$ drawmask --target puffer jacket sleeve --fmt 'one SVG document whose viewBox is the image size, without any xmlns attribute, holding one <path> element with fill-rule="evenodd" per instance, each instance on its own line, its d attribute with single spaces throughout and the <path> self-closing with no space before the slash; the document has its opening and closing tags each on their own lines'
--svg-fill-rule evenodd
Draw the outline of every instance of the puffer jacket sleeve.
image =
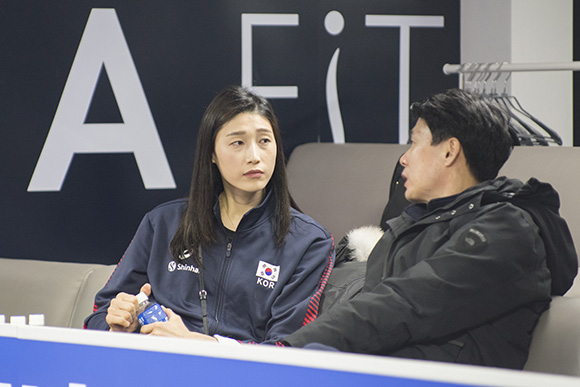
<svg viewBox="0 0 580 387">
<path fill-rule="evenodd" d="M 539 300 L 549 299 L 550 289 L 549 271 L 546 266 L 544 244 L 539 236 L 537 227 L 527 213 L 509 204 L 503 204 L 479 215 L 448 235 L 431 235 L 430 238 L 446 238 L 429 256 L 414 258 L 416 263 L 397 275 L 380 277 L 391 259 L 404 261 L 409 258 L 402 253 L 388 256 L 398 242 L 388 230 L 369 258 L 366 276 L 379 275 L 375 285 L 359 294 L 349 302 L 333 308 L 312 323 L 284 339 L 288 345 L 300 347 L 315 342 L 331 346 L 343 351 L 378 354 L 387 354 L 405 346 L 428 341 L 478 326 L 519 306 Z M 419 242 L 433 243 L 420 234 L 415 237 Z"/>
</svg>

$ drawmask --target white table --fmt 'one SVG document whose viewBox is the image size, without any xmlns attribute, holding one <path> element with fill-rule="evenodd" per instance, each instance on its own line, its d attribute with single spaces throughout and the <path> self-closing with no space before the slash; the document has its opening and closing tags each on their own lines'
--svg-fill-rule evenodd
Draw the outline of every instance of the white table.
<svg viewBox="0 0 580 387">
<path fill-rule="evenodd" d="M 458 386 L 555 387 L 580 386 L 580 378 L 576 378 L 507 370 L 382 357 L 259 345 L 226 345 L 171 338 L 151 337 L 142 335 L 48 327 L 20 326 L 0 323 L 0 387 L 28 386 L 43 387 L 188 386 L 360 386 L 388 386 L 425 387 Z"/>
</svg>

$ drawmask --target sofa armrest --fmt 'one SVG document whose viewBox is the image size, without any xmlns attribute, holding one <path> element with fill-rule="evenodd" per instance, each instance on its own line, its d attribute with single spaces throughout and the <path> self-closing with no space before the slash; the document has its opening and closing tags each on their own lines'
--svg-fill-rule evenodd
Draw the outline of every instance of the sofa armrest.
<svg viewBox="0 0 580 387">
<path fill-rule="evenodd" d="M 103 265 L 94 267 L 89 273 L 88 271 L 84 282 L 80 288 L 77 299 L 72 314 L 70 326 L 74 328 L 83 328 L 85 318 L 93 312 L 94 299 L 97 292 L 102 289 L 109 279 L 116 266 L 117 265 Z"/>
<path fill-rule="evenodd" d="M 113 271 L 114 266 L 33 260 L 0 258 L 0 314 L 4 314 L 8 318 L 15 315 L 45 314 L 45 325 L 49 326 L 82 328 L 82 320 L 91 312 L 93 301 L 88 299 L 93 297 L 97 290 L 105 284 L 107 276 Z"/>
<path fill-rule="evenodd" d="M 527 362 L 523 370 L 576 376 L 580 376 L 580 297 L 554 296 L 549 309 L 542 314 L 534 331 Z"/>
</svg>

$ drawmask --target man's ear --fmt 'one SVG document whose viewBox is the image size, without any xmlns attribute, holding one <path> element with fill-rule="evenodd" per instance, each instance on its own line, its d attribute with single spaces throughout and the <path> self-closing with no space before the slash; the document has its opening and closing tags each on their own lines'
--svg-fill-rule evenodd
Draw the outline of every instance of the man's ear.
<svg viewBox="0 0 580 387">
<path fill-rule="evenodd" d="M 461 144 L 457 138 L 453 137 L 448 139 L 446 145 L 445 165 L 450 166 L 454 164 L 458 159 L 461 153 L 462 149 Z"/>
</svg>

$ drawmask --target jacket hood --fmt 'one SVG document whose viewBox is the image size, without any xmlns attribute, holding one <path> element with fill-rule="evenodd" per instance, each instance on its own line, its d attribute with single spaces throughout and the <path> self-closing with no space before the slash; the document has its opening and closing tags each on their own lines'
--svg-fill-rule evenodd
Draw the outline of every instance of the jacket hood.
<svg viewBox="0 0 580 387">
<path fill-rule="evenodd" d="M 559 195 L 551 185 L 533 178 L 529 179 L 525 184 L 518 180 L 502 177 L 493 181 L 483 193 L 482 201 L 487 203 L 507 201 L 529 213 L 540 230 L 540 235 L 544 243 L 547 255 L 546 260 L 552 279 L 551 289 L 553 295 L 562 295 L 571 287 L 578 270 L 578 260 L 576 250 L 567 223 L 559 214 L 560 202 Z"/>
</svg>

